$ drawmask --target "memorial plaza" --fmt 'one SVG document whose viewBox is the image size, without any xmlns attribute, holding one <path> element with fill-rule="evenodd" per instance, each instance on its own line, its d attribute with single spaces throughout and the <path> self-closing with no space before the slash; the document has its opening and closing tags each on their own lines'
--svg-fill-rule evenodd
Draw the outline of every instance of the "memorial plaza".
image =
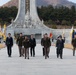
<svg viewBox="0 0 76 75">
<path fill-rule="evenodd" d="M 42 48 L 40 44 L 37 44 L 36 49 L 36 56 L 34 57 L 30 57 L 28 61 L 28 59 L 24 59 L 24 57 L 19 57 L 19 54 L 18 47 L 15 43 L 12 49 L 12 56 L 10 59 L 7 55 L 7 49 L 5 48 L 1 49 L 0 52 L 0 75 L 75 75 L 76 71 L 76 56 L 74 57 L 73 58 L 72 51 L 73 50 L 64 48 L 63 53 L 63 59 L 60 59 L 56 57 L 56 47 L 52 46 L 50 49 L 50 57 L 48 59 L 44 59 L 46 58 L 42 56 Z"/>
</svg>

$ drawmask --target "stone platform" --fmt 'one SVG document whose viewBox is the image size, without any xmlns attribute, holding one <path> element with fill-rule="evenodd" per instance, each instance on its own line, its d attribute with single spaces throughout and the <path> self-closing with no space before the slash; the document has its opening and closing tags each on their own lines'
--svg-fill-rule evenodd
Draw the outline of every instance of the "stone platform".
<svg viewBox="0 0 76 75">
<path fill-rule="evenodd" d="M 68 49 L 64 49 L 63 55 L 63 59 L 61 60 L 62 59 L 57 59 L 56 56 L 56 49 L 53 45 L 50 49 L 51 49 L 50 54 L 50 58 L 46 60 L 44 58 L 42 55 L 42 48 L 40 44 L 37 44 L 36 51 L 36 56 L 35 58 L 31 57 L 30 57 L 29 61 L 28 59 L 24 59 L 24 57 L 21 57 L 20 59 L 18 52 L 18 48 L 15 44 L 12 50 L 12 57 L 10 58 L 8 58 L 6 48 L 5 48 L 1 50 L 0 51 L 0 75 L 75 75 L 76 73 L 76 57 L 73 57 L 72 54 L 72 50 Z"/>
</svg>

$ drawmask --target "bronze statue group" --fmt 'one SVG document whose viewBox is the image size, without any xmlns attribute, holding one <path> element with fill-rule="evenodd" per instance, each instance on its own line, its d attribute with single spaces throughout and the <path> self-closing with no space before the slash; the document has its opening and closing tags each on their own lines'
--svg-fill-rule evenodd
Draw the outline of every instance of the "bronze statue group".
<svg viewBox="0 0 76 75">
<path fill-rule="evenodd" d="M 30 53 L 31 57 L 35 57 L 35 51 L 36 43 L 36 39 L 35 39 L 33 34 L 32 33 L 30 38 L 27 37 L 29 36 L 23 36 L 23 35 L 21 32 L 18 38 L 17 37 L 16 44 L 18 45 L 19 53 L 19 57 L 24 57 L 26 60 L 26 58 L 29 59 L 29 50 L 30 48 Z M 41 44 L 43 52 L 43 57 L 44 55 L 45 59 L 49 58 L 50 49 L 51 45 L 51 41 L 50 38 L 49 38 L 47 33 L 46 32 L 43 36 L 43 38 L 41 40 Z M 59 58 L 62 59 L 63 59 L 63 51 L 65 40 L 65 38 L 62 38 L 61 34 L 60 36 L 58 36 L 56 43 L 56 50 L 57 58 L 61 57 Z M 11 33 L 8 33 L 8 37 L 6 39 L 6 43 L 5 41 L 6 44 L 8 57 L 11 57 L 12 53 L 13 41 L 13 37 L 12 39 Z M 73 51 L 73 56 L 75 56 L 76 42 L 76 34 L 74 34 L 74 38 L 72 39 Z"/>
</svg>

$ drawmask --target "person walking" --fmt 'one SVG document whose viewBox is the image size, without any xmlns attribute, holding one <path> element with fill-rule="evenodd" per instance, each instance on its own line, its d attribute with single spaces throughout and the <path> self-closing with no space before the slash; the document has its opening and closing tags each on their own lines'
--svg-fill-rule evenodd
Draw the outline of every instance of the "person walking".
<svg viewBox="0 0 76 75">
<path fill-rule="evenodd" d="M 13 38 L 11 37 L 11 33 L 8 33 L 8 37 L 6 39 L 6 43 L 7 49 L 8 57 L 11 57 L 12 51 L 13 42 Z"/>
<path fill-rule="evenodd" d="M 51 43 L 50 38 L 49 38 L 47 33 L 46 32 L 45 37 L 43 41 L 43 44 L 45 52 L 45 58 L 46 60 L 48 56 L 49 59 L 49 55 Z"/>
<path fill-rule="evenodd" d="M 19 57 L 24 56 L 22 52 L 22 43 L 24 39 L 23 34 L 21 32 L 19 37 L 18 37 L 16 42 L 18 46 L 19 50 Z"/>
<path fill-rule="evenodd" d="M 29 60 L 29 50 L 30 44 L 29 40 L 27 36 L 25 36 L 25 38 L 23 42 L 24 50 L 25 58 L 26 60 L 26 56 Z"/>
<path fill-rule="evenodd" d="M 45 56 L 45 52 L 44 48 L 43 43 L 45 36 L 44 34 L 43 37 L 41 40 L 41 45 L 43 48 L 42 47 L 43 52 L 43 56 Z"/>
<path fill-rule="evenodd" d="M 34 35 L 32 33 L 30 40 L 30 50 L 31 58 L 32 56 L 35 57 L 35 52 L 36 40 L 34 37 Z"/>
<path fill-rule="evenodd" d="M 57 50 L 56 54 L 57 52 L 57 58 L 59 58 L 59 55 L 62 60 L 63 51 L 65 40 L 64 38 L 63 40 L 61 34 L 58 38 L 56 44 Z"/>
<path fill-rule="evenodd" d="M 74 34 L 74 38 L 72 40 L 73 52 L 73 56 L 75 56 L 76 44 L 76 34 Z"/>
</svg>

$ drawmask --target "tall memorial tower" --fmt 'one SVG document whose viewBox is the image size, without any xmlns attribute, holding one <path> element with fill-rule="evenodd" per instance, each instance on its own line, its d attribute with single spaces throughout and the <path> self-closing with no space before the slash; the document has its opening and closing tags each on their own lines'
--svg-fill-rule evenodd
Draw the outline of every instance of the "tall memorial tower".
<svg viewBox="0 0 76 75">
<path fill-rule="evenodd" d="M 16 19 L 13 21 L 12 22 L 7 28 L 6 33 L 7 31 L 6 35 L 7 34 L 10 32 L 12 35 L 13 37 L 15 33 L 16 34 L 23 33 L 25 35 L 35 34 L 35 36 L 38 40 L 39 39 L 42 37 L 42 34 L 46 33 L 50 34 L 51 31 L 53 33 L 53 37 L 56 39 L 57 36 L 63 34 L 63 30 L 54 29 L 48 28 L 48 27 L 44 25 L 43 21 L 40 20 L 37 12 L 36 0 L 19 0 L 18 14 L 17 15 Z M 70 38 L 69 37 L 70 29 L 67 30 L 67 28 L 65 31 L 66 35 L 65 33 L 66 41 L 69 41 Z"/>
<path fill-rule="evenodd" d="M 12 22 L 7 28 L 7 33 L 10 32 L 13 34 L 13 33 L 15 34 L 24 33 L 22 34 L 27 35 L 34 34 L 38 36 L 36 37 L 40 37 L 44 30 L 46 33 L 49 29 L 50 32 L 50 28 L 49 28 L 42 23 L 44 22 L 40 20 L 38 16 L 36 2 L 36 0 L 19 0 L 18 14 L 17 15 L 16 19 L 13 21 Z"/>
</svg>

